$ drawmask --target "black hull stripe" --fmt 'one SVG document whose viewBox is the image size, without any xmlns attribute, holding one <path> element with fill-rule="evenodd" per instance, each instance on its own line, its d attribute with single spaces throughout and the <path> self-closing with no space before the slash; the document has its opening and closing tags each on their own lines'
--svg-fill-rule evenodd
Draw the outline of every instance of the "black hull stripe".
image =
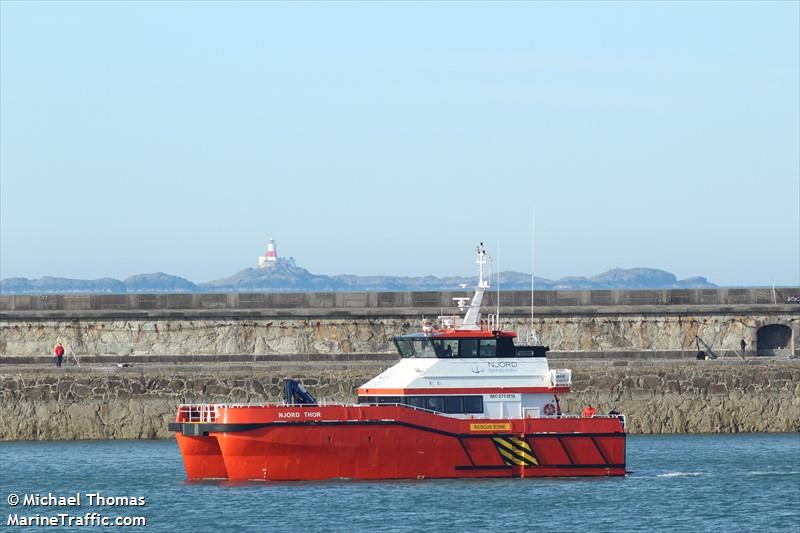
<svg viewBox="0 0 800 533">
<path fill-rule="evenodd" d="M 511 470 L 513 467 L 506 465 L 465 465 L 461 466 L 457 465 L 455 468 L 457 470 Z"/>
<path fill-rule="evenodd" d="M 564 443 L 561 436 L 558 436 L 558 441 L 562 448 L 570 464 L 574 464 L 574 461 L 568 449 Z"/>
<path fill-rule="evenodd" d="M 457 439 L 462 448 L 465 455 L 469 460 L 472 466 L 475 466 L 475 463 L 470 453 L 469 452 L 463 439 L 459 438 L 460 439 Z"/>
<path fill-rule="evenodd" d="M 596 437 L 591 437 L 591 440 L 602 458 L 606 463 L 608 463 L 608 459 L 602 448 L 598 443 L 595 438 Z"/>
<path fill-rule="evenodd" d="M 574 465 L 570 464 L 546 464 L 540 466 L 530 467 L 530 472 L 535 472 L 539 470 L 552 468 L 557 469 L 625 469 L 625 464 L 578 464 Z M 512 469 L 512 466 L 504 465 L 465 465 L 463 466 L 455 466 L 455 470 L 493 470 Z M 523 467 L 515 465 L 518 469 Z"/>
</svg>

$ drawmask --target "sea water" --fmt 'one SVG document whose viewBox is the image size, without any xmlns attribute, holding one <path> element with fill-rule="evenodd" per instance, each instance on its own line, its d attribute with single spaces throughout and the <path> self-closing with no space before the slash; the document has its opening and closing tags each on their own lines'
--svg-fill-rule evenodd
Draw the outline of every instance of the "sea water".
<svg viewBox="0 0 800 533">
<path fill-rule="evenodd" d="M 218 531 L 654 531 L 800 531 L 800 434 L 758 434 L 754 435 L 629 436 L 627 462 L 630 474 L 623 478 L 525 479 L 291 482 L 186 482 L 178 448 L 174 441 L 0 442 L 0 492 L 2 496 L 2 530 L 15 531 L 93 530 L 97 528 L 77 525 L 78 517 L 86 523 L 104 516 L 110 520 L 145 517 L 146 527 L 108 527 L 103 530 L 193 532 Z M 62 515 L 65 526 L 23 526 L 18 522 L 22 515 L 38 521 Z M 64 498 L 62 506 L 49 497 Z M 72 529 L 66 521 L 72 515 Z"/>
</svg>

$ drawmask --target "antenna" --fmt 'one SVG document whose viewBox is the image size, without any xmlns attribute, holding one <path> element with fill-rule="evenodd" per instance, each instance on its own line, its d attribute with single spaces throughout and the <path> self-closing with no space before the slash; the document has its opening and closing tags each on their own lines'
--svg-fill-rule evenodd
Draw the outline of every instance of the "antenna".
<svg viewBox="0 0 800 533">
<path fill-rule="evenodd" d="M 497 250 L 497 291 L 496 314 L 496 326 L 499 332 L 500 328 L 500 242 L 498 239 Z"/>
<path fill-rule="evenodd" d="M 536 334 L 534 326 L 534 307 L 535 285 L 535 210 L 533 210 L 532 215 L 531 251 L 531 305 L 530 330 L 527 342 L 531 345 L 536 345 L 539 341 L 538 335 Z"/>
<path fill-rule="evenodd" d="M 530 327 L 532 333 L 534 329 L 534 305 L 535 283 L 535 210 L 532 211 L 532 227 L 531 250 L 531 267 L 532 271 L 531 276 L 531 318 Z"/>
<path fill-rule="evenodd" d="M 486 262 L 485 255 L 486 257 L 485 249 L 482 241 L 476 250 L 478 258 L 477 257 L 477 262 L 479 265 L 479 281 L 478 286 L 484 288 L 484 289 L 489 287 L 488 281 L 484 280 L 484 265 Z"/>
</svg>

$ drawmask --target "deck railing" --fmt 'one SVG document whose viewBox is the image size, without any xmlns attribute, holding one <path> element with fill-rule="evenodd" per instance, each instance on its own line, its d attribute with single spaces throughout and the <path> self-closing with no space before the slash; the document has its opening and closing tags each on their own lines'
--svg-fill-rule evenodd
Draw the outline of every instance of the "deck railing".
<svg viewBox="0 0 800 533">
<path fill-rule="evenodd" d="M 218 404 L 181 404 L 178 410 L 177 421 L 187 423 L 213 423 L 217 421 L 220 408 L 226 406 Z"/>
<path fill-rule="evenodd" d="M 311 407 L 330 406 L 353 407 L 402 407 L 438 415 L 446 415 L 447 413 L 401 403 L 352 403 L 348 404 L 336 402 L 321 401 L 316 405 L 294 405 L 263 403 L 210 404 L 180 404 L 178 411 L 177 422 L 190 423 L 215 423 L 219 418 L 219 409 L 226 408 L 275 407 L 283 408 L 296 407 Z M 583 418 L 582 414 L 563 414 L 541 415 L 532 418 L 550 419 L 563 418 Z M 595 415 L 591 418 L 619 418 L 624 429 L 626 424 L 625 416 L 621 414 L 610 414 L 608 415 Z"/>
</svg>

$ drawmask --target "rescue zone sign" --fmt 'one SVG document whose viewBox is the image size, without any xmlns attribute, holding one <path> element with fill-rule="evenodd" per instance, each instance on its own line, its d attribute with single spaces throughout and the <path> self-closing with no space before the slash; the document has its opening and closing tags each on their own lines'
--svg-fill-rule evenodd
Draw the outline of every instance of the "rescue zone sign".
<svg viewBox="0 0 800 533">
<path fill-rule="evenodd" d="M 487 431 L 511 431 L 511 422 L 506 422 L 504 423 L 470 423 L 470 431 L 474 432 Z"/>
</svg>

